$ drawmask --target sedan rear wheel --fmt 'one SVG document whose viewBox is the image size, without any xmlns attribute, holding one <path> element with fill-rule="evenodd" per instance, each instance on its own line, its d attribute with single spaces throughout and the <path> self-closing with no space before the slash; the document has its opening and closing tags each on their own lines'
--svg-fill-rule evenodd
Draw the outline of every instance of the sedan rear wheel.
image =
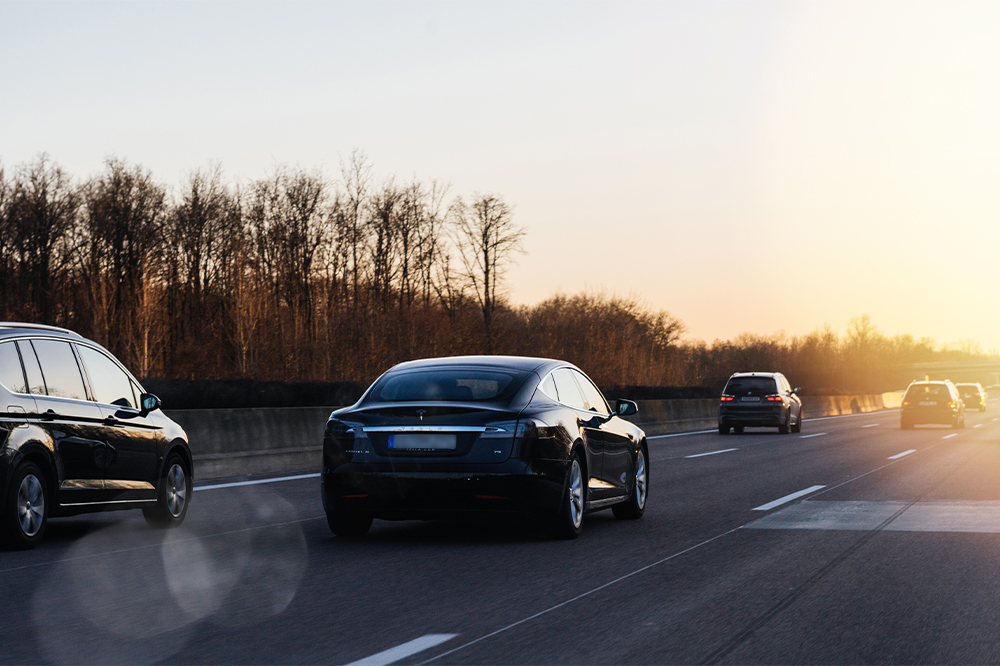
<svg viewBox="0 0 1000 666">
<path fill-rule="evenodd" d="M 33 548 L 40 542 L 46 528 L 48 515 L 47 488 L 44 475 L 35 463 L 26 462 L 19 466 L 15 471 L 10 484 L 0 524 L 4 544 L 8 549 L 25 550 Z"/>
<path fill-rule="evenodd" d="M 582 468 L 579 453 L 574 453 L 567 471 L 561 505 L 558 513 L 549 525 L 549 532 L 552 537 L 560 539 L 576 539 L 582 531 L 582 525 L 584 505 L 584 485 Z"/>
<path fill-rule="evenodd" d="M 359 514 L 351 514 L 339 513 L 334 511 L 326 513 L 328 525 L 333 533 L 337 536 L 343 538 L 354 538 L 361 537 L 368 533 L 373 523 L 373 517 Z"/>
<path fill-rule="evenodd" d="M 627 502 L 613 506 L 612 511 L 615 517 L 621 519 L 637 519 L 642 517 L 648 494 L 648 469 L 644 450 L 640 449 L 636 456 L 634 486 Z"/>
</svg>

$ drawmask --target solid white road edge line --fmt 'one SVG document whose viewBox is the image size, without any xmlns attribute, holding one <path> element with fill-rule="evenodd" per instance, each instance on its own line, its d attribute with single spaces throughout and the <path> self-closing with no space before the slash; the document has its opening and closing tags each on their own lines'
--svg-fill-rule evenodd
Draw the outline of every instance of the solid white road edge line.
<svg viewBox="0 0 1000 666">
<path fill-rule="evenodd" d="M 794 500 L 805 495 L 809 494 L 826 487 L 825 485 L 815 485 L 805 489 L 788 495 L 763 505 L 754 508 L 753 511 L 766 511 Z"/>
<path fill-rule="evenodd" d="M 647 436 L 647 440 L 653 439 L 668 438 L 712 433 L 717 432 L 717 428 L 712 430 L 707 430 L 686 432 L 652 436 Z"/>
<path fill-rule="evenodd" d="M 235 487 L 271 483 L 320 477 L 320 473 L 306 474 L 282 477 L 261 479 L 255 480 L 207 485 L 196 487 L 192 490 L 197 491 Z"/>
<path fill-rule="evenodd" d="M 385 666 L 433 647 L 452 639 L 459 634 L 428 634 L 395 647 L 351 663 L 346 666 Z"/>
<path fill-rule="evenodd" d="M 916 452 L 916 449 L 911 449 L 889 457 L 886 459 L 892 460 L 896 460 Z"/>
<path fill-rule="evenodd" d="M 728 452 L 737 451 L 739 448 L 731 448 L 727 449 L 719 450 L 703 453 L 684 456 L 684 458 L 696 458 L 724 453 Z"/>
<path fill-rule="evenodd" d="M 803 435 L 799 437 L 802 439 L 815 437 L 822 436 L 827 434 L 829 433 L 823 432 L 819 433 L 814 433 L 816 434 Z"/>
<path fill-rule="evenodd" d="M 873 423 L 875 424 L 871 424 L 863 425 L 862 428 L 866 428 L 875 427 L 879 425 L 878 423 Z"/>
</svg>

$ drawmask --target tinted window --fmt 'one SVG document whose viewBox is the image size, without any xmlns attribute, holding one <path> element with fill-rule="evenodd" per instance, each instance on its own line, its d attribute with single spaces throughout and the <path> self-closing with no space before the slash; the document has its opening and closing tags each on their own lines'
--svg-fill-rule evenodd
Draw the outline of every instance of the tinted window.
<svg viewBox="0 0 1000 666">
<path fill-rule="evenodd" d="M 540 387 L 543 392 L 550 397 L 556 400 L 559 400 L 558 392 L 551 374 L 541 383 Z"/>
<path fill-rule="evenodd" d="M 523 382 L 526 376 L 520 373 L 510 373 L 488 370 L 447 368 L 399 373 L 382 379 L 373 393 L 378 399 L 386 401 L 474 401 L 501 400 L 511 396 Z"/>
<path fill-rule="evenodd" d="M 573 375 L 583 393 L 588 409 L 595 412 L 606 415 L 610 413 L 600 392 L 587 377 L 581 373 L 573 371 Z"/>
<path fill-rule="evenodd" d="M 939 400 L 943 401 L 947 401 L 951 399 L 951 394 L 948 387 L 942 384 L 916 384 L 909 387 L 905 397 L 906 401 L 919 401 L 928 400 L 935 401 Z"/>
<path fill-rule="evenodd" d="M 24 340 L 16 342 L 27 378 L 30 393 L 40 395 L 46 395 L 46 388 L 39 364 L 34 350 L 30 342 Z"/>
<path fill-rule="evenodd" d="M 74 354 L 68 342 L 52 340 L 35 340 L 31 342 L 35 348 L 45 381 L 48 395 L 66 398 L 85 400 L 86 394 L 82 377 Z"/>
<path fill-rule="evenodd" d="M 127 374 L 112 360 L 102 353 L 86 346 L 78 345 L 77 348 L 87 370 L 96 402 L 136 408 L 137 407 L 132 390 L 132 384 Z"/>
<path fill-rule="evenodd" d="M 586 402 L 573 376 L 573 372 L 569 369 L 564 368 L 553 371 L 553 376 L 557 390 L 559 394 L 559 401 L 571 407 L 582 410 L 587 410 Z"/>
<path fill-rule="evenodd" d="M 0 383 L 9 390 L 16 393 L 28 393 L 26 381 L 22 368 L 19 355 L 14 342 L 0 344 Z"/>
<path fill-rule="evenodd" d="M 737 377 L 731 378 L 724 391 L 725 394 L 737 396 L 760 395 L 769 395 L 778 393 L 776 382 L 774 378 L 770 377 L 749 376 L 745 377 Z"/>
</svg>

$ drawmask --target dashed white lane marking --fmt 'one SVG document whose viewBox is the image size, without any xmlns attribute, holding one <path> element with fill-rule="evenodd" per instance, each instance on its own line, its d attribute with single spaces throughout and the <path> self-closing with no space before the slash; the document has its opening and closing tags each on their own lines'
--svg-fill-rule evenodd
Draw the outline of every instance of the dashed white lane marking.
<svg viewBox="0 0 1000 666">
<path fill-rule="evenodd" d="M 875 423 L 871 424 L 863 425 L 862 428 L 869 428 L 879 426 L 879 424 L 878 423 Z"/>
<path fill-rule="evenodd" d="M 809 494 L 826 487 L 825 485 L 815 485 L 808 488 L 795 492 L 763 505 L 754 508 L 753 511 L 766 511 L 794 500 L 798 498 Z"/>
<path fill-rule="evenodd" d="M 952 433 L 941 438 L 945 440 L 958 436 L 957 435 L 957 433 Z"/>
<path fill-rule="evenodd" d="M 905 451 L 895 455 L 888 457 L 889 460 L 896 460 L 916 452 L 916 449 L 912 449 Z"/>
<path fill-rule="evenodd" d="M 982 426 L 982 424 L 977 424 L 972 427 L 974 428 L 978 428 Z"/>
<path fill-rule="evenodd" d="M 737 451 L 739 448 L 729 448 L 727 449 L 719 450 L 703 453 L 684 456 L 686 458 L 696 458 L 724 453 L 728 452 Z"/>
<path fill-rule="evenodd" d="M 459 634 L 428 634 L 395 647 L 351 663 L 346 666 L 385 666 L 433 647 L 452 639 Z"/>
<path fill-rule="evenodd" d="M 811 438 L 821 436 L 823 436 L 827 434 L 829 434 L 825 432 L 820 432 L 822 433 L 817 433 L 806 435 L 804 435 L 800 436 L 800 439 Z"/>
<path fill-rule="evenodd" d="M 705 434 L 717 432 L 714 428 L 713 430 L 707 430 L 686 432 L 669 434 L 653 436 L 647 436 L 647 440 L 655 439 L 668 438 L 678 437 L 702 434 Z"/>
<path fill-rule="evenodd" d="M 217 489 L 262 484 L 311 478 L 316 478 L 320 477 L 320 473 L 306 474 L 282 477 L 261 479 L 246 481 L 215 484 L 195 487 L 194 491 Z"/>
<path fill-rule="evenodd" d="M 1000 417 L 996 418 L 993 418 L 992 421 L 995 422 L 999 420 L 1000 420 Z"/>
</svg>

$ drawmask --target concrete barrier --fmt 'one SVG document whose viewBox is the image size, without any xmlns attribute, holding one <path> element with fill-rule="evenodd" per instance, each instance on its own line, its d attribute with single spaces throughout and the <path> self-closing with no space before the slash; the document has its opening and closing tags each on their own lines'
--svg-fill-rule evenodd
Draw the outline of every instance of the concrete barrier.
<svg viewBox="0 0 1000 666">
<path fill-rule="evenodd" d="M 323 430 L 328 416 L 336 407 L 317 407 L 197 410 L 175 410 L 167 413 L 187 431 L 194 457 L 196 478 L 203 479 L 309 470 L 318 471 L 321 464 Z M 691 400 L 638 400 L 639 413 L 630 419 L 651 436 L 717 428 L 718 400 L 695 399 Z M 877 395 L 835 396 L 805 396 L 802 401 L 806 419 L 824 416 L 864 413 L 898 407 L 902 398 L 896 393 Z"/>
</svg>

